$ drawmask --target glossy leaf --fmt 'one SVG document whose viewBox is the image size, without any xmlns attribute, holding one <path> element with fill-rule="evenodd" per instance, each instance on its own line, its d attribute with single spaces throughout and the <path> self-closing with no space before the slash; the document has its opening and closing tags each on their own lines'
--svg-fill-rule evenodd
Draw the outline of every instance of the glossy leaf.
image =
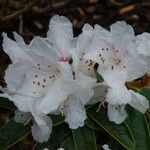
<svg viewBox="0 0 150 150">
<path fill-rule="evenodd" d="M 31 132 L 31 129 L 29 125 L 27 126 L 22 125 L 24 124 L 17 123 L 13 120 L 10 121 L 0 128 L 0 150 L 2 149 L 2 150 L 12 146 L 13 145 L 19 141 L 25 136 Z M 62 123 L 63 123 L 64 119 L 62 116 L 53 116 L 51 115 L 52 120 L 53 122 L 53 126 L 56 126 Z"/>
<path fill-rule="evenodd" d="M 73 139 L 75 147 L 76 150 L 84 150 L 82 149 L 89 150 L 97 150 L 95 135 L 94 130 L 91 129 L 85 126 L 80 128 L 79 128 L 75 130 L 72 130 Z"/>
<path fill-rule="evenodd" d="M 150 102 L 150 88 L 145 88 L 141 90 L 140 93 L 140 94 L 144 95 Z"/>
<path fill-rule="evenodd" d="M 29 124 L 28 126 L 25 126 L 21 124 L 17 123 L 13 120 L 10 121 L 0 128 L 0 150 L 3 150 L 15 144 L 16 143 L 28 134 L 30 133 L 30 128 Z"/>
<path fill-rule="evenodd" d="M 98 124 L 106 131 L 115 139 L 124 147 L 127 149 L 134 150 L 134 146 L 133 141 L 134 143 L 132 136 L 125 123 L 123 123 L 119 125 L 118 125 L 114 123 L 109 121 L 108 119 L 106 110 L 102 109 L 98 112 L 94 111 L 97 110 L 97 107 L 95 107 L 88 110 L 88 115 Z"/>
<path fill-rule="evenodd" d="M 128 126 L 132 135 L 134 140 L 135 150 L 149 150 L 150 148 L 150 126 L 149 126 L 147 118 L 141 113 L 129 106 L 128 105 L 127 111 L 128 113 L 128 117 L 125 122 Z"/>
</svg>

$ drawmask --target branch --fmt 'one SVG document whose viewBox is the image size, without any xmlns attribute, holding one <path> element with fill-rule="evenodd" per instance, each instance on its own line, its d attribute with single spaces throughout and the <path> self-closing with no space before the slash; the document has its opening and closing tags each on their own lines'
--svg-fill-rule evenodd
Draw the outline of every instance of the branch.
<svg viewBox="0 0 150 150">
<path fill-rule="evenodd" d="M 39 0 L 33 0 L 31 3 L 22 9 L 15 12 L 9 15 L 3 16 L 4 15 L 0 15 L 0 22 L 8 21 L 9 20 L 13 19 L 22 14 L 28 11 L 33 8 L 38 1 Z"/>
</svg>

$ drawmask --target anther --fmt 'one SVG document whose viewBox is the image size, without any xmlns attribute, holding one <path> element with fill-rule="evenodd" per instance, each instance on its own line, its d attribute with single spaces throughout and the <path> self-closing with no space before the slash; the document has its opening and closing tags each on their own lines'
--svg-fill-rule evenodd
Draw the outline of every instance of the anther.
<svg viewBox="0 0 150 150">
<path fill-rule="evenodd" d="M 73 62 L 73 59 L 71 57 L 69 60 L 69 61 L 70 66 Z"/>
</svg>

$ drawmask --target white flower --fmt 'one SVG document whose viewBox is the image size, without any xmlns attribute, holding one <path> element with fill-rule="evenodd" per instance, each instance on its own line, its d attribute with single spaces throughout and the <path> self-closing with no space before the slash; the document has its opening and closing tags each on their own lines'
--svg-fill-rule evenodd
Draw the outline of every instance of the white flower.
<svg viewBox="0 0 150 150">
<path fill-rule="evenodd" d="M 146 32 L 141 34 L 137 36 L 136 37 L 136 42 L 137 52 L 136 54 L 140 56 L 138 57 L 143 57 L 143 61 L 145 61 L 145 66 L 148 74 L 149 73 L 150 75 L 150 33 L 146 33 Z"/>
<path fill-rule="evenodd" d="M 93 67 L 92 61 L 86 61 L 83 66 L 85 66 L 83 71 L 82 71 L 80 56 L 80 51 L 77 50 L 76 45 L 76 41 L 73 37 L 72 25 L 70 21 L 66 18 L 65 17 L 56 15 L 50 20 L 49 30 L 47 35 L 47 39 L 44 41 L 50 46 L 52 46 L 55 51 L 57 51 L 59 58 L 60 63 L 69 63 L 72 73 L 72 77 L 68 77 L 67 79 L 67 83 L 63 83 L 68 85 L 71 91 L 72 88 L 72 93 L 68 93 L 68 96 L 65 101 L 64 101 L 59 105 L 58 112 L 62 112 L 65 116 L 65 120 L 69 125 L 70 128 L 75 129 L 84 125 L 84 121 L 86 118 L 86 112 L 84 106 L 90 99 L 93 95 L 93 89 L 92 89 L 96 82 L 96 80 L 85 74 L 85 71 L 88 75 L 89 69 Z M 46 107 L 51 105 L 47 105 L 48 101 L 47 103 L 43 103 L 42 108 L 39 108 L 45 110 L 45 106 Z M 62 90 L 64 89 L 62 86 Z"/>
<path fill-rule="evenodd" d="M 15 102 L 14 103 L 20 111 L 25 112 L 30 112 L 33 116 L 34 123 L 32 127 L 32 132 L 34 139 L 40 142 L 47 141 L 51 132 L 52 124 L 51 120 L 50 118 L 46 116 L 46 114 L 36 110 L 36 105 L 45 98 L 46 98 L 46 93 L 48 88 L 48 86 L 52 86 L 53 82 L 60 76 L 60 71 L 57 69 L 53 67 L 53 63 L 50 62 L 56 58 L 50 52 L 49 58 L 44 56 L 36 55 L 36 49 L 38 52 L 38 49 L 47 48 L 45 47 L 39 47 L 39 45 L 36 46 L 31 48 L 35 49 L 34 53 L 32 50 L 24 51 L 19 44 L 18 44 L 14 41 L 8 38 L 6 34 L 3 34 L 3 48 L 4 50 L 9 56 L 12 61 L 12 63 L 6 71 L 5 80 L 7 84 L 7 88 L 0 89 L 5 93 L 0 95 L 3 96 L 8 97 L 11 101 Z M 20 120 L 18 120 L 18 122 L 23 122 Z M 50 98 L 48 97 L 47 97 L 48 100 Z M 44 49 L 45 51 L 48 49 Z"/>
<path fill-rule="evenodd" d="M 42 96 L 42 100 L 36 101 L 36 108 L 37 112 L 40 112 L 45 114 L 52 113 L 56 113 L 56 108 L 61 114 L 62 112 L 66 116 L 65 121 L 69 123 L 70 128 L 77 128 L 84 125 L 84 121 L 86 118 L 86 114 L 84 106 L 89 100 L 93 95 L 93 91 L 92 87 L 96 84 L 96 80 L 86 75 L 81 71 L 79 55 L 75 48 L 74 40 L 72 32 L 72 26 L 69 20 L 62 16 L 54 16 L 50 22 L 48 34 L 48 38 L 44 38 L 36 37 L 31 41 L 30 45 L 26 45 L 21 37 L 15 33 L 14 34 L 19 46 L 23 49 L 25 53 L 30 54 L 31 56 L 35 55 L 35 59 L 39 60 L 43 63 L 37 62 L 36 66 L 41 69 L 38 69 L 37 73 L 32 69 L 31 74 L 37 75 L 35 82 L 39 83 L 36 79 L 40 79 L 40 84 L 42 87 L 41 83 L 45 82 L 44 79 L 46 80 L 47 86 L 43 89 L 47 89 L 43 93 L 41 89 L 37 88 L 38 92 L 41 92 Z M 54 77 L 50 75 L 49 78 L 53 80 L 49 82 L 49 79 L 41 77 L 40 74 L 44 74 L 45 67 L 50 66 L 48 69 L 52 69 L 53 74 L 55 71 Z M 22 91 L 23 94 L 25 89 L 30 93 L 30 90 L 28 82 L 24 85 L 25 87 Z M 88 72 L 91 65 L 92 61 L 84 63 Z M 37 74 L 39 70 L 41 73 Z M 50 61 L 50 64 L 47 63 Z M 48 70 L 48 74 L 50 73 Z M 33 81 L 33 79 L 29 79 Z M 31 64 L 26 66 L 32 65 Z"/>
<path fill-rule="evenodd" d="M 109 86 L 108 92 L 106 96 L 106 101 L 110 104 L 108 108 L 108 112 L 109 118 L 117 123 L 121 123 L 127 116 L 123 109 L 118 109 L 116 110 L 114 108 L 119 105 L 119 107 L 128 103 L 130 104 L 143 113 L 148 109 L 148 101 L 142 96 L 137 95 L 137 93 L 131 91 L 126 88 L 125 84 L 127 81 L 131 81 L 135 79 L 140 77 L 146 73 L 145 64 L 142 59 L 133 54 L 136 49 L 135 38 L 133 28 L 125 23 L 126 22 L 118 22 L 110 26 L 110 28 L 111 32 L 108 31 L 104 29 L 97 25 L 96 24 L 93 30 L 94 33 L 91 37 L 91 43 L 88 47 L 87 53 L 85 54 L 84 58 L 91 59 L 99 64 L 98 70 L 97 70 L 99 74 L 101 74 L 104 80 L 104 85 Z M 132 103 L 137 103 L 137 105 L 132 105 Z M 141 103 L 139 103 L 139 98 L 141 101 Z M 115 113 L 118 110 L 118 114 Z M 115 116 L 112 115 L 114 114 Z"/>
</svg>

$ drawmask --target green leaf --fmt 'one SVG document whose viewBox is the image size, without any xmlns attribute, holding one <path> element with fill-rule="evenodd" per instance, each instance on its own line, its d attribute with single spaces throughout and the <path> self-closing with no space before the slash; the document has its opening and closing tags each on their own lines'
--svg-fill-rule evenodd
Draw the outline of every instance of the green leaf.
<svg viewBox="0 0 150 150">
<path fill-rule="evenodd" d="M 134 150 L 134 142 L 131 134 L 128 128 L 125 123 L 123 123 L 119 125 L 118 125 L 114 123 L 109 121 L 107 115 L 107 113 L 105 109 L 102 109 L 98 112 L 95 111 L 99 108 L 96 107 L 98 106 L 94 107 L 88 110 L 88 112 L 87 112 L 90 117 L 106 131 L 115 139 L 124 147 L 127 149 L 132 150 Z"/>
<path fill-rule="evenodd" d="M 142 89 L 139 93 L 143 95 L 150 101 L 150 88 L 146 88 Z"/>
<path fill-rule="evenodd" d="M 85 150 L 83 149 L 88 150 L 97 150 L 95 135 L 94 130 L 91 129 L 85 126 L 74 130 L 72 130 L 73 139 L 75 147 L 76 150 Z"/>
<path fill-rule="evenodd" d="M 90 118 L 88 117 L 85 121 L 85 125 L 89 128 L 94 130 L 98 130 L 98 131 L 103 129 L 94 121 Z"/>
<path fill-rule="evenodd" d="M 70 137 L 66 138 L 66 139 L 62 145 L 61 147 L 65 149 L 66 150 L 76 150 L 74 145 L 73 138 L 71 137 Z"/>
<path fill-rule="evenodd" d="M 14 103 L 10 101 L 6 98 L 4 98 L 0 97 L 0 107 L 5 108 L 9 110 L 16 110 L 16 106 L 13 104 Z"/>
<path fill-rule="evenodd" d="M 21 124 L 17 123 L 13 120 L 10 121 L 6 124 L 0 128 L 0 150 L 3 150 L 8 148 L 9 147 L 10 147 L 16 143 L 28 134 L 30 133 L 30 128 L 29 124 L 28 126 L 25 126 Z"/>
<path fill-rule="evenodd" d="M 24 126 L 23 124 L 17 123 L 13 120 L 10 121 L 0 128 L 0 150 L 3 150 L 10 147 L 19 141 L 24 137 L 31 132 L 31 130 L 30 125 Z M 53 122 L 53 126 L 56 126 L 64 122 L 64 116 L 63 118 L 60 114 L 60 116 L 53 116 L 51 115 L 52 120 Z"/>
<path fill-rule="evenodd" d="M 133 108 L 129 106 L 127 107 L 128 117 L 125 122 L 128 126 L 130 129 L 132 133 L 133 139 L 134 137 L 135 150 L 149 150 L 150 148 L 150 127 L 147 118 L 141 113 L 135 109 L 133 109 Z"/>
<path fill-rule="evenodd" d="M 64 122 L 64 124 L 53 128 L 53 130 L 49 140 L 47 140 L 49 141 L 41 144 L 39 142 L 36 147 L 36 150 L 40 150 L 46 148 L 50 149 L 51 150 L 55 150 L 61 147 L 65 149 L 66 150 L 85 150 L 83 149 L 90 150 L 97 150 L 96 143 L 95 135 L 94 130 L 91 129 L 85 126 L 81 128 L 79 128 L 75 130 L 70 130 L 66 124 Z"/>
</svg>

